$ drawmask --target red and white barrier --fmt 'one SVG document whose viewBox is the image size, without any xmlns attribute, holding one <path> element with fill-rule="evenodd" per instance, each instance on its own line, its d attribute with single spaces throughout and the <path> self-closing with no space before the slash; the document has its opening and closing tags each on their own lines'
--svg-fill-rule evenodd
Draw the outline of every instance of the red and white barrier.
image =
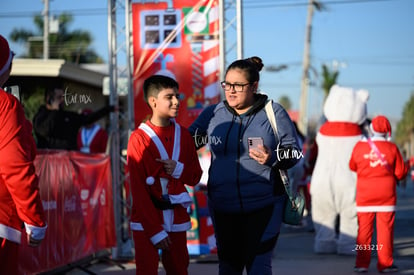
<svg viewBox="0 0 414 275">
<path fill-rule="evenodd" d="M 58 268 L 80 260 L 105 249 L 115 246 L 116 242 L 113 206 L 111 168 L 109 156 L 102 154 L 88 154 L 72 151 L 54 150 L 56 151 L 39 151 L 35 161 L 36 172 L 39 177 L 39 183 L 40 193 L 47 219 L 48 227 L 45 239 L 38 248 L 27 247 L 26 235 L 23 234 L 20 249 L 20 273 L 25 274 L 33 274 Z"/>
</svg>

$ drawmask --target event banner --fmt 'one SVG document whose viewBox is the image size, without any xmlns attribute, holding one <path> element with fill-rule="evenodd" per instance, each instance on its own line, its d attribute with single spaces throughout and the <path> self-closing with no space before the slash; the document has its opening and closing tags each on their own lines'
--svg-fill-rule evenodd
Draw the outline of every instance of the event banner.
<svg viewBox="0 0 414 275">
<path fill-rule="evenodd" d="M 187 231 L 187 245 L 188 251 L 190 255 L 195 255 L 216 254 L 217 252 L 216 241 L 212 221 L 208 207 L 207 200 L 207 189 L 205 185 L 199 185 L 199 187 L 186 187 L 193 200 L 190 210 L 190 215 L 192 227 L 191 230 Z"/>
<path fill-rule="evenodd" d="M 39 184 L 40 194 L 46 216 L 48 226 L 45 238 L 39 247 L 35 248 L 27 246 L 26 235 L 22 234 L 22 242 L 20 246 L 20 274 L 34 274 L 47 271 L 70 264 L 116 245 L 115 226 L 114 220 L 112 184 L 110 158 L 104 154 L 86 154 L 74 151 L 54 150 L 43 151 L 39 150 L 35 162 L 36 173 L 39 177 Z"/>
<path fill-rule="evenodd" d="M 162 74 L 175 78 L 179 84 L 179 91 L 181 95 L 180 109 L 177 121 L 187 128 L 205 107 L 220 100 L 219 79 L 219 15 L 218 0 L 181 0 L 159 1 L 153 1 L 143 1 L 132 4 L 133 26 L 133 50 L 134 60 L 133 83 L 135 109 L 134 113 L 136 126 L 149 117 L 150 109 L 145 102 L 142 88 L 144 80 L 148 77 L 155 74 Z"/>
</svg>

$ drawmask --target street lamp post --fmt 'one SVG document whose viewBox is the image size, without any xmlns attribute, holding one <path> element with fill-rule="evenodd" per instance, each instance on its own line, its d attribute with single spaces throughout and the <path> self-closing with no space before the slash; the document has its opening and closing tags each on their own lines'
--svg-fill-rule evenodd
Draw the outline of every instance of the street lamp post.
<svg viewBox="0 0 414 275">
<path fill-rule="evenodd" d="M 49 38 L 48 40 L 49 34 L 49 0 L 43 0 L 44 2 L 44 7 L 43 16 L 44 20 L 43 25 L 44 23 L 43 30 L 43 58 L 44 60 L 48 60 L 49 58 Z"/>
</svg>

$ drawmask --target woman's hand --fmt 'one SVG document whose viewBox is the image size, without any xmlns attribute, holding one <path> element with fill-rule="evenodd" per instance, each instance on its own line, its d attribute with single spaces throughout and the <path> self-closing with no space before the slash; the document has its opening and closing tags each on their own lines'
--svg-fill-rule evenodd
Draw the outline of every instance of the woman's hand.
<svg viewBox="0 0 414 275">
<path fill-rule="evenodd" d="M 271 151 L 267 147 L 262 145 L 258 145 L 257 149 L 249 149 L 249 156 L 260 164 L 264 165 L 271 157 Z"/>
</svg>

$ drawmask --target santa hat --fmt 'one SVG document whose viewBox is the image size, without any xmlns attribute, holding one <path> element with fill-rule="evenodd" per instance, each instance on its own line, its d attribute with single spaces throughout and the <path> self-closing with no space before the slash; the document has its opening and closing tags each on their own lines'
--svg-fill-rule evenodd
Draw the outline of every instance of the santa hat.
<svg viewBox="0 0 414 275">
<path fill-rule="evenodd" d="M 88 108 L 86 108 L 82 110 L 81 114 L 86 115 L 88 115 L 94 112 L 90 109 Z"/>
<path fill-rule="evenodd" d="M 388 135 L 388 138 L 392 137 L 391 136 L 391 130 L 392 132 L 391 126 L 389 120 L 384 116 L 380 115 L 375 117 L 374 117 L 371 122 L 370 127 L 374 135 L 384 136 Z"/>
<path fill-rule="evenodd" d="M 0 75 L 3 75 L 10 67 L 11 62 L 13 57 L 13 52 L 10 50 L 9 45 L 7 41 L 4 37 L 0 35 Z"/>
</svg>

